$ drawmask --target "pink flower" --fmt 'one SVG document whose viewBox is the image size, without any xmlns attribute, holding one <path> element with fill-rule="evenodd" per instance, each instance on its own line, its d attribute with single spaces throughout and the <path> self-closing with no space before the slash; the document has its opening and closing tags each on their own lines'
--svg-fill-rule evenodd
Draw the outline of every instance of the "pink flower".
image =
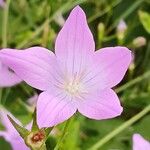
<svg viewBox="0 0 150 150">
<path fill-rule="evenodd" d="M 30 106 L 35 107 L 38 99 L 38 94 L 37 93 L 33 93 L 35 94 L 27 100 L 27 102 Z"/>
<path fill-rule="evenodd" d="M 26 105 L 27 109 L 32 112 L 34 112 L 37 102 L 38 98 L 38 94 L 37 93 L 33 93 L 35 94 L 27 100 L 27 104 L 29 105 Z"/>
<path fill-rule="evenodd" d="M 0 0 L 0 7 L 3 7 L 5 3 L 4 0 Z"/>
<path fill-rule="evenodd" d="M 133 137 L 133 150 L 150 150 L 150 142 L 146 141 L 140 134 L 134 134 Z"/>
<path fill-rule="evenodd" d="M 120 20 L 120 21 L 117 27 L 117 32 L 120 33 L 124 33 L 127 29 L 127 25 L 125 21 L 124 20 Z"/>
<path fill-rule="evenodd" d="M 55 47 L 55 54 L 47 49 L 39 47 L 34 47 L 24 50 L 3 49 L 0 53 L 0 59 L 4 62 L 22 79 L 32 86 L 43 91 L 40 95 L 37 104 L 37 116 L 39 127 L 46 127 L 53 126 L 66 120 L 72 116 L 77 110 L 82 114 L 90 118 L 98 120 L 112 118 L 121 114 L 122 110 L 119 100 L 115 92 L 111 88 L 118 84 L 123 78 L 131 61 L 131 51 L 124 47 L 113 47 L 103 48 L 95 52 L 95 45 L 94 40 L 87 23 L 85 14 L 81 8 L 77 5 L 72 11 L 56 40 Z"/>
<path fill-rule="evenodd" d="M 1 71 L 0 76 L 0 87 L 10 87 L 15 85 L 21 82 L 22 80 L 12 71 L 5 65 L 0 62 L 0 73 Z"/>
<path fill-rule="evenodd" d="M 4 138 L 6 141 L 10 143 L 13 150 L 29 150 L 29 149 L 25 144 L 23 140 L 20 136 L 19 134 L 13 126 L 7 117 L 7 114 L 11 116 L 15 122 L 16 121 L 19 124 L 21 125 L 21 123 L 9 112 L 4 109 L 0 108 L 0 121 L 5 128 L 5 131 L 0 131 L 0 136 Z"/>
</svg>

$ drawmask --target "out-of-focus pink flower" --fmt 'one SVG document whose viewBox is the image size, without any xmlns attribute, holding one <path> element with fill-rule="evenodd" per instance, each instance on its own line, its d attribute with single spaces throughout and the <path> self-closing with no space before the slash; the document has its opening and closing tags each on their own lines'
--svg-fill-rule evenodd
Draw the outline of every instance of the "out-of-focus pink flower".
<svg viewBox="0 0 150 150">
<path fill-rule="evenodd" d="M 0 0 L 0 7 L 4 7 L 5 3 L 4 0 Z"/>
<path fill-rule="evenodd" d="M 13 150 L 30 150 L 25 144 L 23 140 L 20 136 L 19 134 L 13 126 L 7 117 L 7 115 L 11 116 L 15 122 L 16 122 L 20 125 L 21 125 L 20 121 L 19 121 L 9 112 L 2 108 L 0 108 L 0 121 L 5 128 L 5 130 L 4 131 L 0 131 L 0 136 L 4 138 L 6 141 L 10 143 Z"/>
<path fill-rule="evenodd" d="M 37 103 L 38 98 L 38 94 L 36 92 L 34 95 L 27 100 L 27 102 L 30 106 L 35 107 Z"/>
<path fill-rule="evenodd" d="M 133 137 L 133 150 L 150 150 L 150 142 L 149 142 L 143 138 L 140 134 L 134 134 Z"/>
<path fill-rule="evenodd" d="M 123 32 L 124 34 L 125 30 L 126 32 L 127 26 L 124 20 L 120 20 L 120 21 L 117 27 L 117 31 L 118 33 L 122 33 Z"/>
<path fill-rule="evenodd" d="M 124 39 L 126 30 L 127 30 L 127 26 L 124 20 L 120 20 L 120 21 L 117 27 L 117 36 L 119 40 L 123 40 Z"/>
<path fill-rule="evenodd" d="M 2 63 L 0 61 L 0 87 L 10 87 L 15 85 L 21 82 L 22 80 L 10 69 L 8 68 L 10 67 L 8 67 Z"/>
<path fill-rule="evenodd" d="M 40 47 L 34 47 L 24 50 L 4 49 L 0 51 L 0 59 L 4 62 L 22 79 L 32 86 L 43 91 L 40 95 L 37 104 L 37 119 L 40 127 L 46 127 L 53 126 L 66 120 L 72 116 L 77 110 L 82 114 L 90 118 L 98 120 L 112 118 L 121 114 L 122 110 L 118 97 L 114 91 L 111 88 L 118 84 L 122 79 L 126 72 L 131 61 L 131 51 L 124 47 L 111 47 L 103 48 L 95 52 L 95 45 L 94 40 L 87 23 L 86 16 L 82 9 L 77 5 L 72 11 L 66 22 L 57 37 L 55 45 L 55 54 L 47 49 Z"/>
</svg>

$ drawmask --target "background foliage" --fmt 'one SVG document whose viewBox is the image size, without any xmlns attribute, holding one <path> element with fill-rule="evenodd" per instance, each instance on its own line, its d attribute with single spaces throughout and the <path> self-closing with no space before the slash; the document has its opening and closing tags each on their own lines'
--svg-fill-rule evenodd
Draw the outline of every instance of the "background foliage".
<svg viewBox="0 0 150 150">
<path fill-rule="evenodd" d="M 120 98 L 124 111 L 120 117 L 114 119 L 101 121 L 96 121 L 85 118 L 77 113 L 71 121 L 69 130 L 61 147 L 64 150 L 86 150 L 106 135 L 111 133 L 111 132 L 150 104 L 150 10 L 150 0 L 72 0 L 15 0 L 11 0 L 9 12 L 8 29 L 7 39 L 8 43 L 8 47 L 21 49 L 37 45 L 46 47 L 53 51 L 54 49 L 54 42 L 57 34 L 61 28 L 57 21 L 58 17 L 61 13 L 65 19 L 73 7 L 78 4 L 83 8 L 87 15 L 88 21 L 96 42 L 96 48 L 98 49 L 102 47 L 120 45 L 126 46 L 132 50 L 134 57 L 133 61 L 124 79 L 119 86 L 115 88 Z M 1 104 L 4 106 L 25 124 L 29 122 L 32 116 L 32 112 L 26 101 L 36 92 L 40 93 L 41 92 L 29 87 L 27 84 L 23 83 L 14 87 L 1 89 Z M 145 138 L 150 140 L 150 112 L 135 123 L 128 127 L 116 136 L 111 139 L 108 143 L 103 145 L 99 150 L 130 150 L 132 146 L 132 135 L 136 132 L 141 134 Z M 127 23 L 127 29 L 123 39 L 119 40 L 116 30 L 118 22 L 123 19 Z M 63 125 L 59 125 L 57 129 L 56 135 L 49 138 L 47 144 L 50 150 L 54 146 L 58 138 L 61 134 Z M 2 48 L 3 18 L 3 8 L 0 8 L 0 34 L 0 44 Z M 6 150 L 10 150 L 9 144 L 0 137 L 0 149 Z M 139 36 L 145 37 L 146 43 L 139 47 L 140 40 L 136 45 L 133 41 Z M 4 128 L 0 126 L 2 130 Z"/>
</svg>

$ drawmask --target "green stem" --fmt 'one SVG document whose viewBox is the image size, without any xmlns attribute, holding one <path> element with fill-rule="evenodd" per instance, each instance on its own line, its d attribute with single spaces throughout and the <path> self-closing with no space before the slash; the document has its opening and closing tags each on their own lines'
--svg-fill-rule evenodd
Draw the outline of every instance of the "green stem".
<svg viewBox="0 0 150 150">
<path fill-rule="evenodd" d="M 2 88 L 0 88 L 0 104 L 2 104 Z"/>
<path fill-rule="evenodd" d="M 4 8 L 3 22 L 2 33 L 2 46 L 3 48 L 7 47 L 7 33 L 8 19 L 9 10 L 10 2 L 12 0 L 7 0 L 7 1 Z"/>
<path fill-rule="evenodd" d="M 124 123 L 120 126 L 118 127 L 114 130 L 99 141 L 90 148 L 87 150 L 97 150 L 109 141 L 114 137 L 119 134 L 119 133 L 123 131 L 128 127 L 132 125 L 134 123 L 140 119 L 149 112 L 150 112 L 150 105 L 148 105 L 148 106 L 144 108 L 141 112 L 134 116 L 130 119 Z"/>
<path fill-rule="evenodd" d="M 134 79 L 129 82 L 128 82 L 125 84 L 116 89 L 117 94 L 118 93 L 125 90 L 126 89 L 139 82 L 140 82 L 145 79 L 149 77 L 150 77 L 150 71 L 147 71 L 147 72 L 140 76 Z"/>
<path fill-rule="evenodd" d="M 98 12 L 92 16 L 90 18 L 89 16 L 88 23 L 90 23 L 94 21 L 98 18 L 99 18 L 110 11 L 112 9 L 118 5 L 123 1 L 121 0 L 117 0 L 113 2 L 110 7 L 106 7 L 102 12 Z"/>
<path fill-rule="evenodd" d="M 12 0 L 7 0 L 7 1 L 4 7 L 3 17 L 2 32 L 2 46 L 3 48 L 7 47 L 7 33 L 8 19 L 9 10 L 10 2 Z M 2 102 L 2 96 L 3 90 L 4 89 L 0 88 L 0 105 Z"/>
<path fill-rule="evenodd" d="M 54 150 L 59 150 L 59 148 L 67 132 L 71 119 L 69 119 L 69 121 L 68 119 L 66 123 L 62 134 L 55 147 Z"/>
</svg>

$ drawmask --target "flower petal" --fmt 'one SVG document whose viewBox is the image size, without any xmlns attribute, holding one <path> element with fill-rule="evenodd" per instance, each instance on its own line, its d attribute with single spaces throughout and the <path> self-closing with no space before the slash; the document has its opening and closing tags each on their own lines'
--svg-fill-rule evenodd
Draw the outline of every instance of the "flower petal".
<svg viewBox="0 0 150 150">
<path fill-rule="evenodd" d="M 123 110 L 121 106 L 118 98 L 114 91 L 111 89 L 106 89 L 108 90 L 100 91 L 99 92 L 99 93 L 92 94 L 86 95 L 85 96 L 83 99 L 78 99 L 78 111 L 82 114 L 88 117 L 89 118 L 100 120 L 103 119 L 113 118 L 120 115 L 122 111 Z"/>
<path fill-rule="evenodd" d="M 94 60 L 93 61 L 93 65 L 91 68 L 91 69 L 87 75 L 84 79 L 83 83 L 85 83 L 88 85 L 86 86 L 94 87 L 95 85 L 98 86 L 99 89 L 111 88 L 118 84 L 123 78 L 127 70 L 132 59 L 131 52 L 131 51 L 124 47 L 110 47 L 106 48 L 103 48 L 95 52 Z"/>
<path fill-rule="evenodd" d="M 8 134 L 8 133 L 4 131 L 0 131 L 0 137 L 7 138 Z"/>
<path fill-rule="evenodd" d="M 49 127 L 54 126 L 68 119 L 76 112 L 76 108 L 73 104 L 73 101 L 70 99 L 65 95 L 60 93 L 55 96 L 50 95 L 48 92 L 44 92 L 42 93 L 41 93 L 37 102 L 37 116 L 38 126 L 39 124 L 40 128 L 45 127 Z"/>
<path fill-rule="evenodd" d="M 21 125 L 21 122 L 17 119 L 9 112 L 4 108 L 1 106 L 0 107 L 0 121 L 2 124 L 6 129 L 6 130 L 9 134 L 14 133 L 18 134 L 16 130 L 13 126 L 9 120 L 7 116 L 8 114 L 17 124 Z"/>
<path fill-rule="evenodd" d="M 55 47 L 55 52 L 58 59 L 65 68 L 65 72 L 67 71 L 68 74 L 78 72 L 80 71 L 81 67 L 84 67 L 81 65 L 85 65 L 86 62 L 84 61 L 88 60 L 88 57 L 94 52 L 95 48 L 94 40 L 91 32 L 89 28 L 87 23 L 85 14 L 82 9 L 78 6 L 76 6 L 71 12 L 65 24 L 58 35 L 56 40 Z"/>
<path fill-rule="evenodd" d="M 140 134 L 134 134 L 133 137 L 133 150 L 150 150 L 150 142 L 149 142 L 143 138 Z"/>
<path fill-rule="evenodd" d="M 46 90 L 50 84 L 52 75 L 51 74 L 52 67 L 54 66 L 53 64 L 55 60 L 54 54 L 50 51 L 44 48 L 38 47 L 34 47 L 24 50 L 22 50 L 4 49 L 0 51 L 0 58 L 4 64 L 5 64 L 13 70 L 19 77 L 25 81 L 30 85 L 38 89 L 42 90 Z"/>
<path fill-rule="evenodd" d="M 19 138 L 15 140 L 13 138 L 11 141 L 7 141 L 10 142 L 11 146 L 13 150 L 29 150 L 31 149 L 27 147 L 24 142 L 22 138 L 20 136 Z"/>
<path fill-rule="evenodd" d="M 29 105 L 30 106 L 35 107 L 38 99 L 38 94 L 37 93 L 33 93 L 35 94 L 27 100 L 27 102 Z"/>
<path fill-rule="evenodd" d="M 15 135 L 14 133 L 14 135 L 10 135 L 9 133 L 2 131 L 0 131 L 0 137 L 3 137 L 6 141 L 10 143 L 13 150 L 30 150 L 25 144 L 23 140 L 19 135 L 20 134 Z"/>
<path fill-rule="evenodd" d="M 11 71 L 10 71 L 8 67 L 0 63 L 0 73 L 1 71 L 0 78 L 0 87 L 8 87 L 13 86 L 21 82 L 22 81 L 16 74 Z"/>
</svg>

